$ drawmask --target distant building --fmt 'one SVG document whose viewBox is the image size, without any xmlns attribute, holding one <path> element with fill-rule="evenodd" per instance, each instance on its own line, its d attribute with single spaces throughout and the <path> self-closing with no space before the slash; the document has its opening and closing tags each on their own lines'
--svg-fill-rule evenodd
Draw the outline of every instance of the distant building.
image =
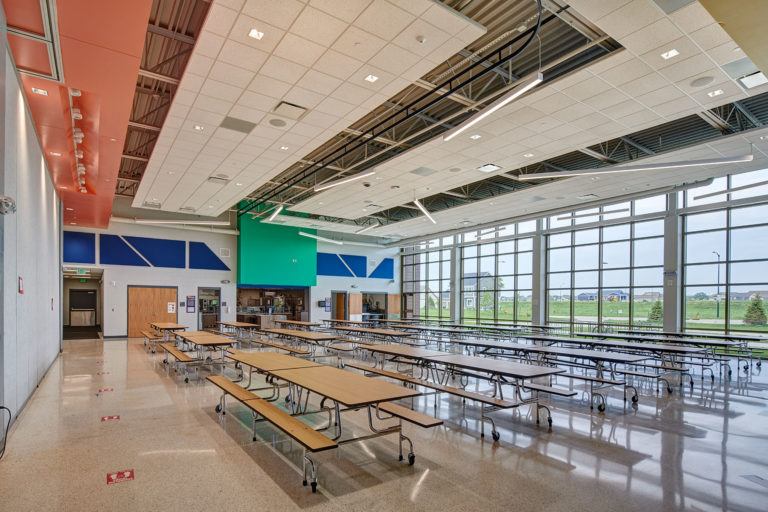
<svg viewBox="0 0 768 512">
<path fill-rule="evenodd" d="M 747 292 L 729 292 L 729 299 L 735 301 L 747 301 L 751 299 L 756 295 L 760 296 L 763 299 L 768 299 L 768 290 L 751 290 Z M 715 295 L 711 296 L 716 299 L 718 297 Z"/>
<path fill-rule="evenodd" d="M 602 301 L 628 302 L 630 295 L 622 290 L 603 290 L 602 295 Z M 594 292 L 585 292 L 577 295 L 576 300 L 579 301 L 594 301 L 598 300 L 598 293 Z"/>
<path fill-rule="evenodd" d="M 663 293 L 650 291 L 639 295 L 635 295 L 634 300 L 638 302 L 654 302 L 662 300 Z"/>
</svg>

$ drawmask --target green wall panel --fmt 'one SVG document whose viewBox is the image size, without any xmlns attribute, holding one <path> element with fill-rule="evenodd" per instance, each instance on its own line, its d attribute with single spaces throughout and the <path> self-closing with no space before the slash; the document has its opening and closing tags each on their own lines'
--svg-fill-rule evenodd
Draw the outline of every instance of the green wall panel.
<svg viewBox="0 0 768 512">
<path fill-rule="evenodd" d="M 238 223 L 240 233 L 238 237 L 238 284 L 251 285 L 296 286 L 315 286 L 317 273 L 317 240 L 299 235 L 299 228 L 271 224 L 252 219 L 247 215 L 242 215 Z M 317 231 L 302 228 L 301 231 L 313 234 Z"/>
</svg>

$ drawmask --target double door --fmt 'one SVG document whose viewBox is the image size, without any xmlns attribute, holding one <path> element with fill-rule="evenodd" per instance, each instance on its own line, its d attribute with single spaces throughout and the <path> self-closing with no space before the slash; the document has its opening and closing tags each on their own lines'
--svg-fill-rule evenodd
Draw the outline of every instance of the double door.
<svg viewBox="0 0 768 512">
<path fill-rule="evenodd" d="M 158 287 L 128 286 L 128 337 L 141 337 L 141 330 L 150 330 L 150 324 L 156 322 L 177 322 L 178 287 Z M 169 312 L 170 308 L 174 311 Z"/>
</svg>

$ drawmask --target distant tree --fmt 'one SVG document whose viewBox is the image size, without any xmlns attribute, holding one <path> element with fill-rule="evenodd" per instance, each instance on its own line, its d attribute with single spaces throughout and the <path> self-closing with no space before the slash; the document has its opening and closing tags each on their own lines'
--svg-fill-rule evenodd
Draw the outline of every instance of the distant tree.
<svg viewBox="0 0 768 512">
<path fill-rule="evenodd" d="M 698 292 L 692 296 L 692 299 L 697 300 L 707 300 L 710 298 L 709 297 L 706 293 L 702 292 Z"/>
<path fill-rule="evenodd" d="M 744 324 L 753 326 L 758 325 L 766 325 L 766 314 L 763 305 L 762 299 L 759 295 L 755 294 L 750 301 L 744 316 Z"/>
<path fill-rule="evenodd" d="M 655 301 L 650 310 L 648 316 L 648 321 L 656 323 L 663 321 L 663 306 L 660 300 Z"/>
</svg>

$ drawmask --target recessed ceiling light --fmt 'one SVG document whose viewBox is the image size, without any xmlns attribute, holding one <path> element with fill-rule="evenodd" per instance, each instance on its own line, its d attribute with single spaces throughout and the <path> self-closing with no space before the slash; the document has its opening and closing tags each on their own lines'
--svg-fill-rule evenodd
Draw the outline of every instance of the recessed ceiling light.
<svg viewBox="0 0 768 512">
<path fill-rule="evenodd" d="M 52 156 L 56 156 L 57 157 L 62 156 L 62 153 L 58 152 L 50 152 L 48 153 Z"/>
<path fill-rule="evenodd" d="M 530 158 L 534 157 L 534 154 L 532 153 L 527 153 L 523 155 L 526 158 Z"/>
<path fill-rule="evenodd" d="M 105 182 L 110 182 L 111 180 L 107 178 L 106 180 L 105 178 Z"/>
<path fill-rule="evenodd" d="M 289 147 L 287 146 L 281 146 L 280 149 L 284 151 L 289 149 Z"/>
<path fill-rule="evenodd" d="M 473 140 L 477 140 L 477 139 L 481 138 L 481 135 L 477 134 L 473 134 L 475 135 L 471 135 L 469 138 Z"/>
<path fill-rule="evenodd" d="M 74 222 L 70 222 L 71 225 L 75 225 L 78 223 Z"/>
<path fill-rule="evenodd" d="M 400 189 L 400 186 L 396 185 L 389 187 L 393 190 L 397 190 Z"/>
<path fill-rule="evenodd" d="M 116 142 L 119 140 L 116 138 L 110 138 L 109 140 L 112 142 Z"/>
<path fill-rule="evenodd" d="M 486 173 L 489 173 L 500 169 L 501 167 L 495 164 L 488 163 L 483 165 L 476 168 L 476 170 Z"/>
<path fill-rule="evenodd" d="M 374 75 L 370 74 L 364 79 L 367 81 L 371 83 L 373 83 L 377 81 L 379 77 L 378 77 Z"/>
<path fill-rule="evenodd" d="M 173 175 L 176 173 L 173 171 L 167 171 L 167 174 L 169 175 Z"/>
<path fill-rule="evenodd" d="M 61 186 L 58 188 L 66 190 L 67 189 L 69 188 L 66 186 Z"/>
<path fill-rule="evenodd" d="M 203 131 L 204 129 L 204 127 L 196 124 L 195 126 L 194 124 L 194 129 L 197 131 Z"/>
<path fill-rule="evenodd" d="M 73 211 L 73 208 L 67 207 L 66 210 L 69 211 Z"/>
<path fill-rule="evenodd" d="M 717 89 L 719 90 L 711 91 L 712 92 L 707 93 L 709 97 L 715 97 L 723 94 L 723 90 L 721 89 Z"/>
<path fill-rule="evenodd" d="M 257 40 L 261 40 L 263 38 L 264 34 L 264 33 L 254 28 L 249 31 L 248 36 L 252 38 Z"/>
<path fill-rule="evenodd" d="M 238 182 L 234 184 L 237 186 L 238 186 L 238 187 L 243 185 L 243 183 Z"/>
<path fill-rule="evenodd" d="M 324 202 L 322 201 L 319 202 L 320 205 L 324 205 Z"/>
<path fill-rule="evenodd" d="M 214 205 L 210 204 L 212 205 L 208 205 L 208 208 L 214 208 Z"/>
<path fill-rule="evenodd" d="M 44 96 L 48 96 L 48 91 L 46 90 L 33 87 L 32 86 L 31 90 L 33 93 Z"/>
<path fill-rule="evenodd" d="M 674 48 L 670 50 L 659 55 L 665 60 L 667 60 L 674 57 L 679 55 L 679 52 L 675 49 Z"/>
<path fill-rule="evenodd" d="M 158 198 L 154 197 L 151 199 L 156 202 L 158 201 Z"/>
<path fill-rule="evenodd" d="M 592 181 L 598 181 L 599 179 L 599 177 L 597 176 L 593 176 L 589 179 Z"/>
<path fill-rule="evenodd" d="M 461 222 L 462 225 L 467 225 L 471 224 L 471 221 L 467 220 L 464 220 L 462 221 Z"/>
</svg>

